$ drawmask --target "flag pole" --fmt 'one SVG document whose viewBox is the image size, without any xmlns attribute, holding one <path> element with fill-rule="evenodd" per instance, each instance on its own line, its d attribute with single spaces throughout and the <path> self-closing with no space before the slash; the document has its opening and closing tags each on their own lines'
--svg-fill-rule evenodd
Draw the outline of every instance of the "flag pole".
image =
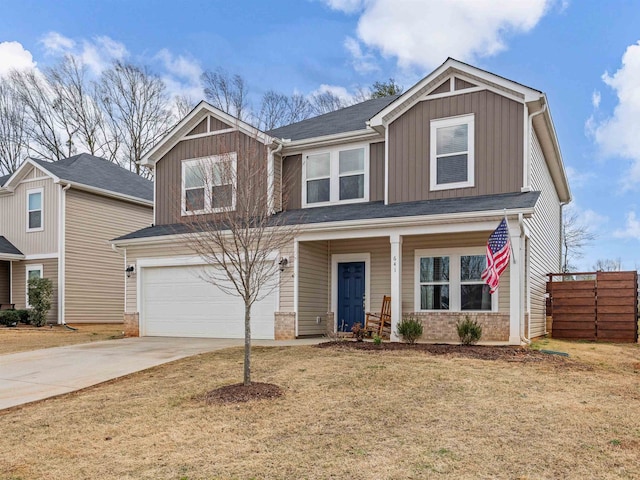
<svg viewBox="0 0 640 480">
<path fill-rule="evenodd" d="M 509 233 L 508 239 L 510 246 L 511 246 L 510 229 L 506 212 L 506 208 L 504 208 L 503 211 L 505 222 L 507 226 L 507 230 Z M 511 248 L 511 252 L 510 256 L 512 261 L 514 265 L 517 263 L 516 260 L 515 255 L 513 255 L 513 249 Z"/>
</svg>

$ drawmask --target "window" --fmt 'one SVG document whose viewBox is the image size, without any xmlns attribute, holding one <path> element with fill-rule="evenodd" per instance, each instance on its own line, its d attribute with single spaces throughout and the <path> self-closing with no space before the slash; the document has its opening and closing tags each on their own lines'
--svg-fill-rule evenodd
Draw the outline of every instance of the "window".
<svg viewBox="0 0 640 480">
<path fill-rule="evenodd" d="M 489 288 L 481 279 L 481 273 L 486 267 L 486 257 L 482 248 L 477 249 L 449 249 L 445 251 L 427 250 L 415 250 L 417 284 L 415 304 L 416 311 L 436 311 L 440 310 L 457 311 L 497 311 L 497 293 L 491 296 Z"/>
<path fill-rule="evenodd" d="M 43 230 L 43 188 L 31 189 L 27 191 L 27 231 L 39 231 Z"/>
<path fill-rule="evenodd" d="M 183 161 L 182 166 L 182 207 L 183 215 L 218 212 L 235 208 L 235 182 L 237 167 L 237 157 L 235 152 L 228 154 Z"/>
<path fill-rule="evenodd" d="M 26 265 L 26 276 L 25 274 L 26 281 L 26 308 L 32 308 L 29 302 L 28 287 L 28 283 L 30 279 L 35 278 L 43 278 L 43 265 Z"/>
<path fill-rule="evenodd" d="M 469 187 L 474 186 L 474 114 L 431 121 L 430 144 L 430 186 L 431 190 L 438 190 Z"/>
<path fill-rule="evenodd" d="M 338 203 L 349 203 L 367 201 L 369 196 L 368 181 L 368 145 L 310 153 L 303 156 L 303 206 L 315 206 Z"/>
</svg>

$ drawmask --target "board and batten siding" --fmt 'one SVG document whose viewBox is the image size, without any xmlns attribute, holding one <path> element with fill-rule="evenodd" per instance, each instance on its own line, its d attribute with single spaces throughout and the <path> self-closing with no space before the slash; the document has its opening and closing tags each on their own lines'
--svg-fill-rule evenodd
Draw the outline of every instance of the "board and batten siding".
<svg viewBox="0 0 640 480">
<path fill-rule="evenodd" d="M 546 302 L 545 298 L 547 274 L 559 272 L 561 267 L 561 208 L 559 199 L 537 136 L 532 130 L 531 147 L 531 185 L 534 190 L 542 192 L 534 208 L 534 213 L 532 217 L 524 220 L 530 231 L 529 247 L 530 303 L 530 326 L 529 338 L 535 338 L 546 334 Z"/>
<path fill-rule="evenodd" d="M 493 92 L 485 91 L 464 93 L 464 89 L 459 95 L 421 101 L 391 123 L 388 134 L 389 176 L 389 203 L 518 192 L 522 188 L 523 168 L 524 114 L 523 105 Z M 473 187 L 430 191 L 430 121 L 434 120 L 473 113 L 475 120 L 475 135 L 474 162 L 475 178 Z"/>
<path fill-rule="evenodd" d="M 370 201 L 384 201 L 384 195 L 385 181 L 384 177 L 385 173 L 384 169 L 385 167 L 385 142 L 379 142 L 370 144 L 370 152 L 369 183 Z"/>
<path fill-rule="evenodd" d="M 22 182 L 18 184 L 13 194 L 9 194 L 0 196 L 0 233 L 25 255 L 53 254 L 58 252 L 58 230 L 59 194 L 60 186 L 53 183 L 51 178 L 41 178 L 45 175 L 40 170 L 33 168 Z M 27 232 L 27 190 L 43 188 L 43 231 Z"/>
<path fill-rule="evenodd" d="M 298 315 L 298 336 L 319 335 L 326 333 L 326 315 L 329 310 L 329 295 L 330 275 L 328 242 L 324 241 L 299 242 Z M 317 322 L 317 317 L 320 317 L 320 322 Z"/>
<path fill-rule="evenodd" d="M 12 269 L 12 295 L 13 303 L 15 303 L 16 309 L 26 309 L 26 295 L 27 291 L 26 276 L 26 267 L 29 265 L 42 265 L 43 269 L 43 278 L 47 278 L 51 280 L 53 288 L 52 301 L 51 308 L 47 316 L 47 323 L 57 323 L 58 317 L 58 258 L 50 258 L 48 259 L 21 261 L 13 262 Z"/>
<path fill-rule="evenodd" d="M 259 160 L 265 163 L 263 184 L 259 187 L 264 190 L 261 195 L 266 192 L 266 175 L 267 149 L 262 143 L 238 131 L 224 134 L 215 135 L 191 139 L 187 138 L 181 141 L 156 163 L 155 169 L 156 195 L 156 225 L 182 223 L 190 217 L 182 217 L 182 161 L 214 155 L 222 155 L 233 152 L 237 152 L 238 172 L 238 182 L 243 182 L 243 162 L 248 162 L 254 166 Z"/>
<path fill-rule="evenodd" d="M 404 315 L 416 311 L 415 298 L 415 292 L 417 280 L 415 276 L 415 250 L 426 249 L 441 249 L 467 247 L 472 248 L 485 248 L 487 240 L 491 232 L 477 232 L 461 234 L 442 234 L 411 236 L 403 237 L 402 252 L 402 310 Z M 510 287 L 510 265 L 500 277 L 500 283 L 498 291 L 498 311 L 505 314 L 509 313 Z"/>
<path fill-rule="evenodd" d="M 10 262 L 6 261 L 0 261 L 0 304 L 6 304 L 10 303 L 11 294 L 10 289 Z"/>
<path fill-rule="evenodd" d="M 123 256 L 113 251 L 109 240 L 124 234 L 149 226 L 153 221 L 152 207 L 100 196 L 72 188 L 66 192 L 65 239 L 65 321 L 69 323 L 121 323 L 124 301 L 124 288 L 125 268 Z"/>
</svg>

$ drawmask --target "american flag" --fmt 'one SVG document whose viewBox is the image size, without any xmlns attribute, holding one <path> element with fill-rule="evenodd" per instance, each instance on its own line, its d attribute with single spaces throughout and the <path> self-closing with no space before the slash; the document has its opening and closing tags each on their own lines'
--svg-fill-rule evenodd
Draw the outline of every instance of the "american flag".
<svg viewBox="0 0 640 480">
<path fill-rule="evenodd" d="M 496 229 L 490 236 L 487 245 L 487 251 L 486 255 L 487 261 L 487 268 L 482 272 L 481 277 L 484 282 L 490 286 L 490 292 L 493 294 L 498 287 L 500 276 L 508 266 L 511 252 L 509 236 L 509 231 L 506 216 Z"/>
</svg>

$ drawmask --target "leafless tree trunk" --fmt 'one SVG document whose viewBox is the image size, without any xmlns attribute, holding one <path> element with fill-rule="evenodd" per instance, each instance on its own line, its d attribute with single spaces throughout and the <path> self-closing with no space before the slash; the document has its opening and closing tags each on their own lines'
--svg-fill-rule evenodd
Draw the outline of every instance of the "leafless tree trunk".
<svg viewBox="0 0 640 480">
<path fill-rule="evenodd" d="M 181 120 L 188 115 L 195 106 L 196 106 L 197 102 L 193 100 L 190 96 L 186 95 L 179 95 L 174 97 L 173 102 L 173 111 L 176 118 L 176 123 Z"/>
<path fill-rule="evenodd" d="M 245 337 L 244 384 L 248 386 L 251 382 L 251 309 L 255 302 L 264 298 L 277 287 L 280 280 L 281 258 L 282 252 L 289 249 L 299 231 L 299 226 L 285 224 L 282 215 L 270 215 L 271 200 L 267 182 L 269 173 L 267 148 L 254 139 L 250 142 L 254 147 L 246 147 L 247 141 L 240 141 L 241 133 L 231 134 L 226 145 L 221 145 L 219 151 L 230 152 L 186 166 L 185 175 L 185 204 L 188 232 L 185 236 L 188 247 L 203 259 L 209 267 L 201 273 L 203 279 L 227 294 L 239 297 L 243 300 L 245 308 L 244 323 Z"/>
<path fill-rule="evenodd" d="M 329 91 L 325 91 L 311 96 L 310 101 L 314 115 L 320 115 L 334 111 L 348 106 L 348 103 L 341 98 Z"/>
<path fill-rule="evenodd" d="M 204 91 L 206 99 L 215 107 L 243 121 L 247 120 L 250 115 L 248 104 L 248 88 L 245 79 L 238 74 L 230 75 L 222 69 L 219 68 L 215 71 L 207 71 L 203 73 L 201 79 L 204 85 Z"/>
<path fill-rule="evenodd" d="M 575 212 L 569 212 L 564 215 L 562 225 L 563 230 L 562 235 L 562 273 L 568 273 L 572 271 L 576 271 L 575 261 L 583 257 L 583 250 L 588 245 L 596 238 L 596 235 L 590 231 L 588 226 L 580 223 L 578 216 Z"/>
<path fill-rule="evenodd" d="M 615 271 L 621 271 L 622 269 L 621 258 L 617 258 L 615 259 L 598 259 L 593 267 L 593 270 L 598 271 L 612 272 Z"/>
<path fill-rule="evenodd" d="M 107 120 L 107 129 L 117 142 L 121 164 L 128 165 L 129 169 L 139 174 L 141 173 L 140 161 L 145 152 L 155 144 L 170 128 L 172 119 L 165 85 L 160 78 L 150 73 L 147 68 L 117 61 L 111 68 L 102 73 L 98 89 Z"/>
<path fill-rule="evenodd" d="M 4 173 L 10 174 L 14 172 L 18 167 L 27 153 L 26 123 L 25 112 L 11 84 L 7 81 L 0 78 L 0 175 Z"/>
</svg>

